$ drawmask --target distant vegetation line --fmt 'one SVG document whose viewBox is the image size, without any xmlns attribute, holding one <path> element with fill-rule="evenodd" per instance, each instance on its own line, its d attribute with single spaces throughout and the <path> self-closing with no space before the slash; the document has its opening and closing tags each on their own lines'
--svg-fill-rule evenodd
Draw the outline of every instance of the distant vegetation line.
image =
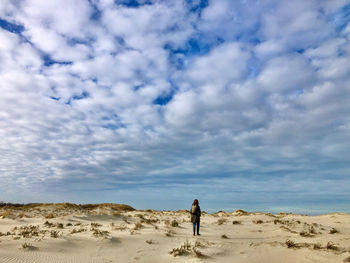
<svg viewBox="0 0 350 263">
<path fill-rule="evenodd" d="M 122 210 L 131 211 L 135 210 L 134 208 L 128 205 L 124 204 L 109 203 L 91 204 L 84 204 L 64 203 L 16 203 L 6 202 L 0 201 L 0 207 L 4 208 L 5 207 L 11 208 L 12 207 L 20 208 L 21 207 L 31 208 L 35 207 L 52 206 L 52 205 L 59 206 L 67 208 L 89 209 L 95 209 L 101 207 L 109 207 L 116 210 Z"/>
</svg>

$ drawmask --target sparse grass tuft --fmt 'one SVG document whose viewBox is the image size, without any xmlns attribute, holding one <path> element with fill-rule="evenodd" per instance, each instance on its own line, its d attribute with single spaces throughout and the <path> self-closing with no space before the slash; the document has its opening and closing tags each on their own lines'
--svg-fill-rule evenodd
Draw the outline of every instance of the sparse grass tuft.
<svg viewBox="0 0 350 263">
<path fill-rule="evenodd" d="M 123 231 L 129 228 L 124 224 L 120 225 L 114 225 L 112 226 L 112 230 L 118 230 Z"/>
<path fill-rule="evenodd" d="M 38 248 L 29 243 L 23 243 L 22 246 L 23 249 L 34 250 L 38 249 Z"/>
<path fill-rule="evenodd" d="M 167 237 L 173 237 L 175 233 L 173 233 L 175 232 L 170 229 L 168 229 L 165 234 Z"/>
<path fill-rule="evenodd" d="M 30 238 L 35 236 L 35 237 L 39 236 L 39 226 L 36 226 L 31 225 L 27 226 L 23 226 L 17 229 L 19 230 L 18 235 L 23 237 L 24 238 Z"/>
<path fill-rule="evenodd" d="M 53 230 L 51 230 L 50 235 L 52 238 L 58 238 L 59 234 L 59 231 Z"/>
<path fill-rule="evenodd" d="M 176 220 L 172 220 L 171 225 L 173 227 L 178 227 L 179 225 L 179 224 Z"/>
<path fill-rule="evenodd" d="M 284 243 L 286 244 L 288 248 L 293 248 L 297 247 L 297 246 L 295 242 L 291 240 L 288 240 Z"/>
<path fill-rule="evenodd" d="M 329 233 L 330 234 L 340 233 L 339 232 L 337 229 L 333 228 L 332 228 Z"/>
<path fill-rule="evenodd" d="M 265 222 L 263 221 L 259 219 L 260 220 L 253 220 L 252 222 L 256 224 L 261 224 Z"/>
<path fill-rule="evenodd" d="M 191 246 L 187 239 L 185 243 L 178 248 L 174 248 L 172 251 L 168 252 L 175 257 L 180 256 L 187 256 L 191 255 L 198 258 L 206 258 L 207 256 L 203 254 L 200 250 L 198 250 L 196 246 Z"/>
<path fill-rule="evenodd" d="M 292 230 L 284 225 L 283 225 L 281 226 L 280 227 L 280 228 L 294 234 L 297 234 L 297 232 L 293 230 Z"/>
<path fill-rule="evenodd" d="M 18 217 L 21 218 L 25 217 L 26 216 L 23 212 L 19 214 Z"/>
<path fill-rule="evenodd" d="M 70 233 L 73 234 L 83 232 L 87 230 L 85 228 L 75 229 L 76 228 L 72 229 Z"/>
<path fill-rule="evenodd" d="M 3 219 L 8 218 L 10 218 L 14 216 L 13 212 L 10 210 L 6 210 L 2 212 L 1 215 Z"/>
<path fill-rule="evenodd" d="M 331 250 L 335 250 L 335 251 L 339 250 L 339 246 L 338 248 L 332 241 L 329 241 L 326 246 L 326 249 Z"/>
<path fill-rule="evenodd" d="M 346 258 L 342 261 L 345 263 L 346 263 L 350 262 L 350 256 Z"/>
<path fill-rule="evenodd" d="M 301 235 L 299 236 L 306 237 L 314 237 L 314 235 L 306 231 L 303 231 L 299 233 Z"/>
<path fill-rule="evenodd" d="M 288 248 L 300 248 L 304 247 L 307 248 L 311 246 L 313 244 L 305 243 L 295 243 L 294 241 L 288 240 L 284 243 L 286 244 Z"/>
<path fill-rule="evenodd" d="M 55 224 L 48 221 L 47 221 L 43 224 L 47 227 L 53 227 Z"/>
<path fill-rule="evenodd" d="M 122 217 L 123 215 L 123 214 L 119 212 L 115 212 L 114 211 L 113 216 L 118 217 Z"/>
<path fill-rule="evenodd" d="M 314 226 L 311 226 L 309 229 L 310 234 L 317 234 L 316 230 L 315 230 Z M 316 223 L 316 225 L 317 225 L 317 224 Z"/>
<path fill-rule="evenodd" d="M 45 218 L 50 219 L 57 217 L 52 213 L 50 213 L 46 215 Z"/>
<path fill-rule="evenodd" d="M 317 243 L 315 244 L 313 244 L 313 248 L 314 250 L 318 250 L 322 249 L 322 248 L 321 244 Z"/>
<path fill-rule="evenodd" d="M 143 226 L 141 222 L 139 222 L 135 224 L 134 229 L 134 230 L 138 230 L 142 228 Z"/>
<path fill-rule="evenodd" d="M 111 233 L 108 231 L 102 231 L 98 229 L 93 229 L 93 236 L 96 237 L 106 237 Z"/>
<path fill-rule="evenodd" d="M 200 258 L 204 258 L 208 257 L 205 255 L 200 251 L 194 247 L 192 250 L 193 253 L 195 257 Z"/>
<path fill-rule="evenodd" d="M 227 222 L 227 219 L 223 218 L 221 218 L 217 220 L 217 224 L 220 225 L 221 225 Z"/>
<path fill-rule="evenodd" d="M 95 228 L 103 226 L 100 224 L 95 222 L 91 222 L 91 227 Z"/>
<path fill-rule="evenodd" d="M 234 212 L 236 213 L 240 216 L 250 215 L 249 214 L 249 212 L 247 212 L 241 209 L 239 209 Z"/>
<path fill-rule="evenodd" d="M 169 253 L 175 257 L 180 256 L 185 256 L 190 255 L 191 250 L 191 246 L 189 242 L 187 241 L 182 245 L 181 244 L 180 248 L 175 248 L 171 251 Z"/>
<path fill-rule="evenodd" d="M 197 239 L 195 242 L 195 246 L 194 244 L 195 247 L 205 248 L 206 246 L 203 242 Z"/>
</svg>

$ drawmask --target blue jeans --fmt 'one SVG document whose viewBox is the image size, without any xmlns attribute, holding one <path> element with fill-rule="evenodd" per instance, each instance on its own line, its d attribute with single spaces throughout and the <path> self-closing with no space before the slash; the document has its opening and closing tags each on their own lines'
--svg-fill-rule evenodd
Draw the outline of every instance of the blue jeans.
<svg viewBox="0 0 350 263">
<path fill-rule="evenodd" d="M 193 230 L 195 233 L 196 224 L 197 226 L 197 235 L 199 233 L 200 223 L 201 222 L 195 223 L 194 221 L 193 226 Z"/>
</svg>

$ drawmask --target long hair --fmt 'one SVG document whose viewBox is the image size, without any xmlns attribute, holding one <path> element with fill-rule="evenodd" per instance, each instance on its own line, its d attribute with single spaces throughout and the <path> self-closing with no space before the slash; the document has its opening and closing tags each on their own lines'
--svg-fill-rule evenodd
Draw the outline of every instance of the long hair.
<svg viewBox="0 0 350 263">
<path fill-rule="evenodd" d="M 196 199 L 193 201 L 193 205 L 199 205 L 199 203 L 197 199 Z"/>
</svg>

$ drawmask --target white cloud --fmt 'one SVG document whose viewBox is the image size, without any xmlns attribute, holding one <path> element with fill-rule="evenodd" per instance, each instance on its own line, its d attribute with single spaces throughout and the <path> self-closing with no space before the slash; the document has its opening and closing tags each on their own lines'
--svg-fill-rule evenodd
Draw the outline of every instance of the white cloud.
<svg viewBox="0 0 350 263">
<path fill-rule="evenodd" d="M 189 71 L 189 79 L 193 81 L 193 85 L 201 87 L 203 85 L 212 84 L 216 85 L 215 89 L 221 89 L 219 88 L 230 83 L 241 80 L 247 72 L 247 62 L 249 58 L 249 52 L 244 50 L 242 46 L 238 43 L 230 43 L 228 44 L 224 44 L 217 47 L 208 54 L 208 55 L 197 58 L 194 62 L 192 66 Z"/>
<path fill-rule="evenodd" d="M 314 70 L 312 66 L 308 64 L 308 61 L 302 56 L 294 54 L 289 54 L 291 55 L 280 56 L 269 61 L 266 66 L 258 77 L 258 83 L 265 89 L 271 92 L 281 92 L 293 90 L 295 91 L 304 89 L 310 87 L 311 83 L 315 81 Z"/>
</svg>

